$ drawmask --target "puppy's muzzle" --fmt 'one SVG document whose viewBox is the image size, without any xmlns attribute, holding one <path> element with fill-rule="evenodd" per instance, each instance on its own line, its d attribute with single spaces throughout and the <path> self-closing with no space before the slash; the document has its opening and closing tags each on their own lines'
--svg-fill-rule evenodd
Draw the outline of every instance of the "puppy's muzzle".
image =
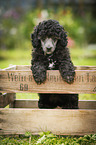
<svg viewBox="0 0 96 145">
<path fill-rule="evenodd" d="M 52 47 L 47 47 L 47 51 L 50 52 L 52 49 Z"/>
</svg>

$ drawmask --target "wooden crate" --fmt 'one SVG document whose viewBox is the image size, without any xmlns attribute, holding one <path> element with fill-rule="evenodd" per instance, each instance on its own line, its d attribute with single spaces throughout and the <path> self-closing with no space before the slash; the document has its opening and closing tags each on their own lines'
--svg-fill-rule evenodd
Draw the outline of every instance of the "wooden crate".
<svg viewBox="0 0 96 145">
<path fill-rule="evenodd" d="M 34 134 L 37 134 L 42 131 L 50 131 L 55 134 L 62 135 L 77 135 L 92 134 L 96 133 L 96 101 L 79 101 L 79 109 L 39 109 L 38 106 L 38 100 L 16 100 L 16 93 L 20 92 L 24 93 L 28 92 L 37 93 L 71 93 L 96 94 L 96 67 L 92 66 L 84 66 L 80 67 L 80 66 L 76 67 L 76 74 L 74 83 L 70 85 L 63 81 L 59 73 L 57 70 L 47 71 L 47 79 L 45 84 L 37 85 L 34 81 L 30 68 L 30 66 L 12 66 L 6 69 L 0 70 L 0 93 L 1 91 L 0 98 L 0 134 L 23 134 L 27 131 L 28 131 Z M 10 103 L 10 108 L 3 108 Z M 4 93 L 6 94 L 1 94 Z"/>
</svg>

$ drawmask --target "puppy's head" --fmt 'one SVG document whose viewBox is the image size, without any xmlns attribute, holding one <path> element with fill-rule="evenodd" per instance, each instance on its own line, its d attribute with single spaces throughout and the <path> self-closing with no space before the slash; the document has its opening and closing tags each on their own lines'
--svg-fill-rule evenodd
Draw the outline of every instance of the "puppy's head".
<svg viewBox="0 0 96 145">
<path fill-rule="evenodd" d="M 44 52 L 45 56 L 47 53 L 48 55 L 52 54 L 55 50 L 56 48 L 57 40 L 55 39 L 49 38 L 45 38 L 47 39 L 41 40 L 41 42 L 42 48 Z"/>
</svg>

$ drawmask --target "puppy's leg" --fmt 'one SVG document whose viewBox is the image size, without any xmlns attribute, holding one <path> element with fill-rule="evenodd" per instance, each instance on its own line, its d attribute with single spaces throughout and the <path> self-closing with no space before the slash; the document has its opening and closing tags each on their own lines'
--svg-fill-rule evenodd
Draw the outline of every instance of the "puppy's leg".
<svg viewBox="0 0 96 145">
<path fill-rule="evenodd" d="M 58 98 L 57 94 L 50 94 L 44 93 L 46 94 L 39 94 L 39 98 L 38 107 L 44 109 L 42 108 L 46 109 L 44 108 L 49 109 L 53 109 L 57 107 L 58 105 Z"/>
<path fill-rule="evenodd" d="M 38 84 L 44 83 L 46 79 L 46 69 L 44 65 L 39 63 L 40 62 L 37 62 L 33 64 L 31 68 L 35 82 Z"/>
<path fill-rule="evenodd" d="M 61 98 L 62 99 L 62 103 L 60 107 L 62 107 L 62 109 L 78 109 L 79 108 L 78 105 L 78 94 L 63 94 Z"/>
<path fill-rule="evenodd" d="M 57 104 L 56 103 L 52 103 L 52 98 L 54 97 L 51 97 L 55 95 L 53 94 L 46 94 L 48 93 L 42 94 L 40 92 L 39 97 L 38 107 L 42 109 L 52 109 L 57 107 Z"/>
<path fill-rule="evenodd" d="M 75 72 L 74 67 L 72 63 L 73 62 L 64 61 L 60 64 L 59 69 L 60 73 L 64 81 L 65 81 L 70 84 L 74 82 Z"/>
<path fill-rule="evenodd" d="M 64 51 L 63 48 L 61 52 L 58 52 L 58 53 L 57 57 L 58 55 L 58 60 L 59 70 L 62 77 L 64 81 L 65 81 L 70 84 L 71 83 L 75 82 L 74 81 L 75 73 L 74 66 L 71 60 L 68 48 L 64 48 Z"/>
</svg>

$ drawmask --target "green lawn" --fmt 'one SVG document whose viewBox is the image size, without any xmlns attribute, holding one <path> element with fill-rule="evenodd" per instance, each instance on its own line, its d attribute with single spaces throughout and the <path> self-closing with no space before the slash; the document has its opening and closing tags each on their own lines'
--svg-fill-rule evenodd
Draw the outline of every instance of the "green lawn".
<svg viewBox="0 0 96 145">
<path fill-rule="evenodd" d="M 7 67 L 11 64 L 16 65 L 30 65 L 31 63 L 31 48 L 29 49 L 25 49 L 21 50 L 23 49 L 7 50 L 3 50 L 1 51 L 0 49 L 0 68 L 2 69 Z M 84 66 L 82 65 L 96 66 L 96 49 L 94 50 L 95 49 L 91 50 L 93 49 L 88 49 L 73 48 L 75 49 L 71 49 L 70 51 L 73 63 L 75 64 L 73 65 L 79 65 Z M 17 99 L 37 99 L 38 97 L 38 95 L 33 93 L 34 94 L 30 93 L 17 93 Z M 80 94 L 79 97 L 80 100 L 96 100 L 96 94 Z"/>
<path fill-rule="evenodd" d="M 28 133 L 25 134 L 25 136 L 12 136 L 14 137 L 10 136 L 6 137 L 0 136 L 0 145 L 96 145 L 96 134 L 92 135 L 86 135 L 82 137 L 74 137 L 70 136 L 72 137 L 57 136 L 49 132 L 44 132 L 40 133 L 40 136 L 30 135 L 32 134 L 28 132 Z"/>
</svg>

